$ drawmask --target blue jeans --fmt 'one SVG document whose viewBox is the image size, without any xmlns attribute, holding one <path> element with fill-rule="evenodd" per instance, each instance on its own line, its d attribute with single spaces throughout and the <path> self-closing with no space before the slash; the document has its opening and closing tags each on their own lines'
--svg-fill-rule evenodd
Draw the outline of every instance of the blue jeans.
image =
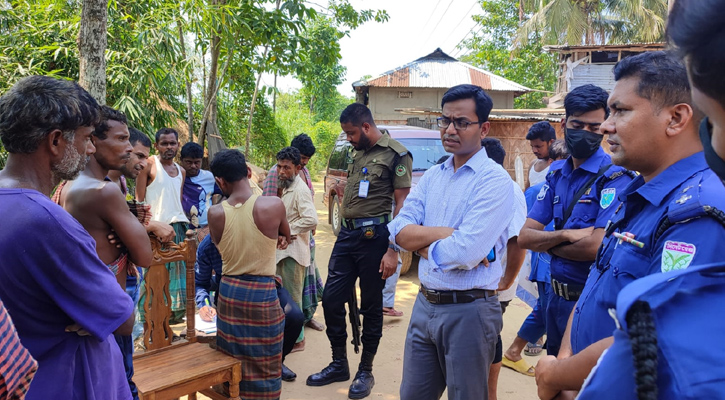
<svg viewBox="0 0 725 400">
<path fill-rule="evenodd" d="M 546 332 L 546 318 L 548 303 L 548 294 L 550 283 L 546 282 L 536 282 L 537 284 L 539 296 L 535 307 L 523 323 L 517 335 L 530 343 L 536 343 Z"/>
</svg>

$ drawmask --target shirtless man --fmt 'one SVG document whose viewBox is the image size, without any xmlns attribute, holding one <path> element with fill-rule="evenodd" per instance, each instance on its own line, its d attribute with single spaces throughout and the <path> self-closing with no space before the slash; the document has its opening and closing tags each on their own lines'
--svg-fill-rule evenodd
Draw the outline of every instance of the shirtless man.
<svg viewBox="0 0 725 400">
<path fill-rule="evenodd" d="M 108 173 L 108 179 L 117 184 L 125 196 L 128 196 L 128 191 L 126 183 L 128 179 L 136 180 L 139 174 L 148 168 L 148 161 L 150 153 L 151 141 L 144 133 L 132 127 L 128 127 L 130 137 L 129 141 L 132 147 L 132 151 L 130 157 L 123 167 L 117 170 L 110 170 Z M 147 233 L 153 234 L 157 237 L 164 243 L 169 242 L 174 239 L 175 234 L 173 229 L 170 225 L 156 221 L 150 221 L 146 227 Z"/>
<path fill-rule="evenodd" d="M 151 247 L 145 228 L 128 209 L 124 196 L 115 185 L 105 180 L 110 169 L 120 169 L 128 160 L 132 151 L 125 115 L 107 106 L 101 106 L 101 123 L 96 127 L 91 140 L 96 148 L 96 153 L 91 157 L 85 169 L 76 180 L 70 181 L 62 189 L 60 196 L 60 205 L 75 217 L 96 241 L 96 250 L 100 259 L 111 268 L 122 288 L 126 287 L 126 257 L 135 264 L 145 266 L 150 265 L 152 258 Z M 124 245 L 123 250 L 109 242 L 107 237 L 113 231 Z"/>
</svg>

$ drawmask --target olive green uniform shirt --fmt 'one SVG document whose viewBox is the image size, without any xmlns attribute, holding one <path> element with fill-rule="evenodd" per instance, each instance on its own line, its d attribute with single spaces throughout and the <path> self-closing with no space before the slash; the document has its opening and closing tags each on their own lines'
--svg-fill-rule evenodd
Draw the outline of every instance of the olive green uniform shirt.
<svg viewBox="0 0 725 400">
<path fill-rule="evenodd" d="M 375 217 L 390 214 L 392 209 L 393 195 L 395 189 L 411 188 L 412 179 L 412 156 L 403 145 L 384 133 L 375 145 L 366 151 L 353 149 L 348 156 L 348 178 L 343 197 L 342 208 L 342 218 L 352 219 Z M 359 197 L 360 181 L 365 179 L 369 181 L 369 187 L 367 197 L 363 198 Z M 367 168 L 367 174 L 363 174 L 363 168 Z"/>
</svg>

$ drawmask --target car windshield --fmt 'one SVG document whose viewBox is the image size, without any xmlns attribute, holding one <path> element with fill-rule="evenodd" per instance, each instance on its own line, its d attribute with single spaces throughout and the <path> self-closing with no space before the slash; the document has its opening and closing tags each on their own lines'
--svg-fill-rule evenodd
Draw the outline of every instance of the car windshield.
<svg viewBox="0 0 725 400">
<path fill-rule="evenodd" d="M 402 144 L 412 153 L 413 159 L 413 171 L 424 171 L 437 163 L 440 158 L 450 154 L 445 152 L 444 148 L 440 139 L 406 138 L 404 139 L 396 139 Z"/>
</svg>

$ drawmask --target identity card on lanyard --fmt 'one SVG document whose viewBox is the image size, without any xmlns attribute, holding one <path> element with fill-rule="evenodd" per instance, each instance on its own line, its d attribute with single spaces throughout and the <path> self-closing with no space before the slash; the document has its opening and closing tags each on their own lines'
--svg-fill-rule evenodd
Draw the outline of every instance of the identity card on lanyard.
<svg viewBox="0 0 725 400">
<path fill-rule="evenodd" d="M 362 171 L 364 175 L 364 179 L 360 181 L 359 185 L 359 189 L 358 196 L 361 198 L 366 198 L 368 195 L 369 186 L 369 182 L 367 179 L 367 172 L 368 172 L 366 167 L 362 167 Z"/>
</svg>

